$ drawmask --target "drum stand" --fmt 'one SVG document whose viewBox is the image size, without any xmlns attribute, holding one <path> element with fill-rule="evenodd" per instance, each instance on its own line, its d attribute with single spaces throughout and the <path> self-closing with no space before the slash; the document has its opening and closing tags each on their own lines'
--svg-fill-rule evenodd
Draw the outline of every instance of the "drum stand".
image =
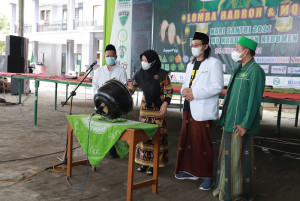
<svg viewBox="0 0 300 201">
<path fill-rule="evenodd" d="M 62 107 L 67 104 L 68 100 L 71 98 L 70 102 L 69 115 L 72 115 L 72 108 L 73 96 L 76 96 L 76 91 L 79 87 L 85 80 L 89 74 L 90 74 L 93 69 L 93 68 L 97 63 L 97 61 L 93 61 L 95 62 L 91 64 L 88 69 L 85 76 L 75 88 L 73 91 L 71 91 L 69 96 L 66 101 L 62 104 Z M 62 164 L 67 164 L 67 152 L 68 138 L 68 134 L 67 136 L 66 145 L 66 149 L 64 153 L 62 160 L 61 158 Z"/>
</svg>

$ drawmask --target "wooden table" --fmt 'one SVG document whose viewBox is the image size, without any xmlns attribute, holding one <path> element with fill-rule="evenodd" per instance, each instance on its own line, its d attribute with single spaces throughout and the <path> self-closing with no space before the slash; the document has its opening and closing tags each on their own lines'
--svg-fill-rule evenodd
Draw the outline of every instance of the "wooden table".
<svg viewBox="0 0 300 201">
<path fill-rule="evenodd" d="M 127 142 L 129 146 L 128 168 L 127 191 L 127 201 L 131 201 L 132 199 L 133 190 L 135 190 L 152 185 L 152 193 L 157 194 L 158 184 L 158 171 L 159 165 L 158 161 L 159 155 L 159 143 L 160 145 L 159 131 L 159 127 L 156 132 L 153 136 L 151 140 L 153 141 L 154 145 L 154 155 L 153 174 L 152 179 L 143 181 L 138 183 L 134 183 L 134 174 L 135 170 L 134 166 L 135 160 L 135 152 L 136 146 L 139 142 L 144 141 L 150 140 L 143 130 L 139 129 L 126 129 L 123 133 L 119 139 Z M 67 176 L 70 177 L 72 176 L 72 166 L 82 165 L 88 162 L 85 160 L 74 162 L 72 160 L 73 136 L 73 129 L 69 123 L 68 132 L 67 155 Z M 91 167 L 94 169 L 95 171 L 95 167 Z"/>
</svg>

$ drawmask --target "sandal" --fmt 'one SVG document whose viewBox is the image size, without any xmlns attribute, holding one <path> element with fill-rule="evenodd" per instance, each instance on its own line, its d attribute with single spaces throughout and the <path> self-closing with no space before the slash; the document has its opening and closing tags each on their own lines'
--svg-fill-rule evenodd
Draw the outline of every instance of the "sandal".
<svg viewBox="0 0 300 201">
<path fill-rule="evenodd" d="M 147 171 L 146 172 L 147 175 L 153 175 L 153 167 L 148 167 Z"/>
<path fill-rule="evenodd" d="M 138 172 L 142 172 L 147 171 L 145 170 L 149 167 L 147 166 L 141 165 L 143 166 L 141 166 L 138 168 L 137 169 Z"/>
</svg>

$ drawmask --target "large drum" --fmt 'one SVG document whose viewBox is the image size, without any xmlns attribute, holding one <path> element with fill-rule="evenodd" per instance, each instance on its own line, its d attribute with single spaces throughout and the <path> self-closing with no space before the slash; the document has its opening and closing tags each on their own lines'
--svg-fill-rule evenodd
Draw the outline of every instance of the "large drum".
<svg viewBox="0 0 300 201">
<path fill-rule="evenodd" d="M 133 101 L 130 93 L 127 87 L 123 84 L 115 79 L 112 79 L 104 83 L 104 85 L 99 88 L 94 96 L 94 103 L 98 114 L 105 116 L 109 118 L 114 119 L 119 117 L 122 115 L 126 114 L 132 110 L 133 105 Z"/>
</svg>

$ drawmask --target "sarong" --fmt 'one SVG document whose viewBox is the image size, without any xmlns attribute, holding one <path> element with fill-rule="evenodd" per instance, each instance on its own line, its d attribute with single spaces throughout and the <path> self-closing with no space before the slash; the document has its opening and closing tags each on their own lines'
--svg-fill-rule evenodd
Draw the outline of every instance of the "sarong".
<svg viewBox="0 0 300 201">
<path fill-rule="evenodd" d="M 160 132 L 160 137 L 159 158 L 159 167 L 165 167 L 168 163 L 168 144 L 167 125 L 166 114 L 162 115 L 160 115 L 160 109 L 155 107 L 149 108 L 141 107 L 140 112 L 140 117 L 139 121 L 142 122 L 153 124 L 157 124 L 159 126 Z M 137 144 L 136 149 L 135 158 L 135 162 L 144 165 L 153 167 L 154 153 L 154 145 L 151 140 L 147 140 L 149 141 L 144 141 Z"/>
<path fill-rule="evenodd" d="M 243 137 L 239 136 L 235 139 L 235 133 L 230 133 L 224 132 L 222 137 L 218 159 L 218 163 L 216 179 L 217 183 L 216 188 L 213 192 L 214 197 L 219 197 L 219 200 L 230 201 L 234 201 L 242 199 L 249 200 L 253 200 L 253 139 L 253 135 L 249 135 L 245 134 Z"/>
<path fill-rule="evenodd" d="M 197 177 L 208 178 L 212 178 L 213 164 L 213 154 L 211 134 L 211 127 L 212 121 L 195 121 L 192 117 L 190 112 L 184 110 L 183 116 L 182 127 L 179 141 L 175 171 L 175 174 L 182 172 L 188 173 L 192 175 Z"/>
</svg>

